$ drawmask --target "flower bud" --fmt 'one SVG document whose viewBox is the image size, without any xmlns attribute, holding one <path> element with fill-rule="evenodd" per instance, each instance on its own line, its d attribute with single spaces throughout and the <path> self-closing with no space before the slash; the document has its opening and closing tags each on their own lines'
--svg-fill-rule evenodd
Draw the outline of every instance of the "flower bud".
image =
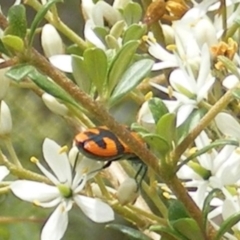
<svg viewBox="0 0 240 240">
<path fill-rule="evenodd" d="M 76 161 L 82 161 L 80 160 L 84 157 L 80 154 L 79 155 L 79 151 L 76 146 L 73 146 L 70 150 L 68 154 L 68 156 L 70 163 L 72 167 L 75 165 L 76 165 Z"/>
<path fill-rule="evenodd" d="M 151 110 L 150 110 L 148 105 L 148 101 L 147 101 L 143 103 L 138 113 L 137 122 L 147 129 L 152 132 L 153 130 L 154 132 L 155 127 L 155 123 Z"/>
<path fill-rule="evenodd" d="M 0 136 L 3 136 L 11 133 L 12 127 L 12 120 L 10 111 L 7 105 L 4 101 L 1 101 L 0 106 Z"/>
<path fill-rule="evenodd" d="M 135 201 L 139 195 L 138 186 L 136 180 L 132 178 L 127 178 L 119 187 L 116 195 L 118 200 L 120 204 L 124 205 L 130 203 L 134 203 Z"/>
<path fill-rule="evenodd" d="M 42 27 L 41 41 L 42 47 L 46 57 L 48 57 L 48 58 L 54 55 L 64 54 L 64 49 L 62 40 L 55 27 L 50 24 L 45 24 L 43 28 Z"/>
<path fill-rule="evenodd" d="M 68 108 L 63 104 L 59 102 L 56 98 L 51 95 L 47 93 L 45 93 L 42 95 L 42 99 L 45 104 L 52 112 L 61 116 L 63 116 L 67 115 L 68 111 Z"/>
</svg>

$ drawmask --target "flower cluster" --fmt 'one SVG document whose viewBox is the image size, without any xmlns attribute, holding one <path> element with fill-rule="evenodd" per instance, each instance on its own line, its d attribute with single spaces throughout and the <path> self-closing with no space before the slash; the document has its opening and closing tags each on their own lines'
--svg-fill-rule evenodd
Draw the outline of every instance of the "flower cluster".
<svg viewBox="0 0 240 240">
<path fill-rule="evenodd" d="M 239 22 L 240 0 L 205 0 L 201 1 L 171 0 L 142 1 L 142 5 L 132 0 L 114 0 L 111 5 L 105 1 L 82 0 L 80 9 L 83 17 L 82 35 L 76 33 L 62 21 L 58 8 L 58 0 L 17 0 L 5 13 L 0 13 L 0 179 L 0 194 L 13 193 L 10 197 L 32 203 L 39 208 L 55 208 L 43 226 L 40 240 L 59 240 L 63 238 L 68 226 L 69 213 L 76 206 L 80 207 L 77 211 L 96 223 L 106 223 L 114 220 L 114 211 L 133 224 L 134 228 L 109 223 L 109 228 L 116 229 L 132 238 L 141 239 L 196 239 L 201 240 L 240 239 L 240 189 L 240 125 L 239 121 L 240 77 Z M 64 120 L 58 132 L 66 128 L 64 124 L 72 126 L 74 139 L 64 138 L 66 145 L 75 144 L 69 152 L 50 139 L 52 126 L 48 126 L 43 143 L 43 154 L 45 163 L 32 156 L 31 160 L 40 170 L 39 174 L 29 170 L 19 153 L 22 143 L 14 149 L 15 141 L 12 126 L 12 118 L 7 102 L 15 109 L 21 105 L 21 99 L 16 102 L 16 96 L 11 92 L 11 88 L 24 88 L 37 94 L 53 115 Z M 27 6 L 37 11 L 31 23 L 27 22 Z M 40 36 L 42 54 L 34 48 L 36 35 Z M 28 114 L 39 129 L 43 124 L 35 114 Z M 139 170 L 135 171 L 135 163 L 140 164 Z M 118 162 L 125 159 L 134 163 Z M 100 171 L 110 166 L 110 171 Z M 44 17 L 47 23 L 40 25 Z M 122 122 L 129 127 L 122 126 L 117 122 Z M 24 128 L 20 134 L 25 138 Z M 71 2 L 65 1 L 65 7 Z M 49 122 L 45 121 L 43 129 Z M 21 118 L 14 122 L 19 123 Z"/>
</svg>

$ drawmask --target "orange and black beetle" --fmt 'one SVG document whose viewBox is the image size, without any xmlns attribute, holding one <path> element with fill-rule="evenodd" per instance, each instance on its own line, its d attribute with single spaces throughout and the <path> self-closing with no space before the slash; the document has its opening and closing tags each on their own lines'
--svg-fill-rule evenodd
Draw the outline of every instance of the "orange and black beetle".
<svg viewBox="0 0 240 240">
<path fill-rule="evenodd" d="M 136 161 L 140 161 L 139 157 L 135 155 L 127 145 L 122 141 L 112 132 L 108 128 L 104 126 L 98 126 L 100 127 L 91 128 L 79 133 L 75 137 L 75 143 L 79 151 L 85 156 L 94 160 L 103 161 L 107 161 L 100 170 L 104 169 L 110 166 L 113 160 L 114 161 L 120 160 L 124 159 Z M 141 161 L 141 165 L 135 176 L 135 180 L 143 169 L 143 173 L 141 178 L 138 184 L 140 185 L 145 175 L 147 170 L 147 166 Z M 131 131 L 132 136 L 135 138 L 144 145 L 146 144 L 144 142 L 136 132 Z"/>
<path fill-rule="evenodd" d="M 133 160 L 138 158 L 125 143 L 121 141 L 118 137 L 105 126 L 99 126 L 101 127 L 90 128 L 85 131 L 81 132 L 75 136 L 75 143 L 79 151 L 84 155 L 95 160 L 106 161 L 114 161 L 118 160 L 125 159 Z M 143 143 L 143 141 L 140 137 L 136 132 L 131 131 L 131 134 L 139 141 Z"/>
</svg>

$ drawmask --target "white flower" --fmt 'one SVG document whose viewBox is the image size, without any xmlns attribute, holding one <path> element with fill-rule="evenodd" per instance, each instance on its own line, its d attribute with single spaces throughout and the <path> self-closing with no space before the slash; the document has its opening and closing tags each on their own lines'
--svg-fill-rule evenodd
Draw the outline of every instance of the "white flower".
<svg viewBox="0 0 240 240">
<path fill-rule="evenodd" d="M 197 78 L 196 78 L 194 73 L 190 67 L 186 65 L 186 68 L 183 66 L 179 69 L 174 70 L 171 74 L 169 80 L 172 87 L 177 91 L 172 91 L 171 95 L 177 99 L 175 100 L 165 100 L 163 101 L 167 107 L 170 112 L 177 112 L 177 126 L 180 126 L 188 117 L 195 108 L 197 108 L 198 103 L 207 98 L 208 92 L 211 88 L 215 80 L 215 78 L 211 75 L 210 70 L 210 54 L 207 45 L 204 45 L 202 49 L 200 67 Z M 155 83 L 151 83 L 152 86 L 166 93 L 169 93 L 169 89 Z"/>
<path fill-rule="evenodd" d="M 51 180 L 54 185 L 50 185 L 43 183 L 25 180 L 18 180 L 12 183 L 10 187 L 15 195 L 23 200 L 35 203 L 37 205 L 45 208 L 57 206 L 43 228 L 41 235 L 41 240 L 57 240 L 61 239 L 65 232 L 68 224 L 68 212 L 71 209 L 74 202 L 79 206 L 83 213 L 93 221 L 99 223 L 111 221 L 114 219 L 114 213 L 110 206 L 100 200 L 78 194 L 83 190 L 88 176 L 77 173 L 74 178 L 72 175 L 72 170 L 66 153 L 61 153 L 60 148 L 55 142 L 49 139 L 45 139 L 43 146 L 43 153 L 46 161 L 53 172 L 52 174 L 37 161 L 36 164 L 45 175 Z"/>
<path fill-rule="evenodd" d="M 45 56 L 48 58 L 55 55 L 62 54 L 64 53 L 64 49 L 62 40 L 59 34 L 53 25 L 49 24 L 45 24 L 42 29 L 41 39 L 41 43 Z"/>
<path fill-rule="evenodd" d="M 3 101 L 1 101 L 0 104 L 0 135 L 6 135 L 11 133 L 12 129 L 12 120 L 10 111 L 8 105 Z"/>
<path fill-rule="evenodd" d="M 51 95 L 47 93 L 45 93 L 42 95 L 42 99 L 45 104 L 52 112 L 61 116 L 63 116 L 67 115 L 68 111 L 68 108 L 63 104 L 59 102 L 56 98 Z"/>
<path fill-rule="evenodd" d="M 191 32 L 186 27 L 182 26 L 181 27 L 175 23 L 175 29 L 173 26 L 173 30 L 175 34 L 175 38 L 176 46 L 173 48 L 177 50 L 175 51 L 177 52 L 171 53 L 165 49 L 159 44 L 155 42 L 150 40 L 148 41 L 149 47 L 148 52 L 154 57 L 159 60 L 161 61 L 159 62 L 154 64 L 152 70 L 154 71 L 168 68 L 177 67 L 179 66 L 179 58 L 183 65 L 188 65 L 190 64 L 194 66 L 197 64 L 198 66 L 199 59 L 199 55 L 200 51 L 197 43 L 196 40 Z M 151 35 L 150 38 L 151 40 Z"/>
<path fill-rule="evenodd" d="M 198 163 L 191 167 L 184 165 L 178 172 L 178 177 L 182 179 L 190 179 L 190 181 L 186 182 L 186 187 L 196 187 L 197 191 L 192 193 L 193 198 L 200 207 L 201 207 L 208 192 L 215 188 L 224 189 L 229 185 L 236 184 L 240 177 L 240 158 L 239 149 L 234 146 L 225 145 L 219 153 L 213 148 L 210 153 L 205 153 L 197 157 Z M 207 136 L 205 132 L 202 132 L 195 141 L 196 146 L 198 150 L 203 148 L 210 144 L 210 141 Z"/>
<path fill-rule="evenodd" d="M 209 47 L 217 43 L 217 34 L 214 26 L 212 22 L 205 14 L 208 8 L 212 3 L 217 0 L 214 0 L 204 4 L 200 4 L 191 9 L 179 20 L 173 22 L 172 26 L 172 30 L 175 36 L 175 48 L 176 50 L 173 54 L 169 52 L 160 45 L 154 42 L 148 41 L 149 45 L 149 52 L 152 56 L 161 61 L 153 65 L 153 71 L 167 68 L 178 67 L 179 65 L 179 57 L 183 65 L 189 65 L 197 70 L 200 60 L 200 53 L 203 46 L 205 43 Z"/>
</svg>

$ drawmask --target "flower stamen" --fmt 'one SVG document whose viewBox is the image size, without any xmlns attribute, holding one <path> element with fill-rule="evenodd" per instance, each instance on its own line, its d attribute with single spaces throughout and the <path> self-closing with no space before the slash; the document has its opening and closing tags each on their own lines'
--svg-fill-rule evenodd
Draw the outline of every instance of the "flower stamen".
<svg viewBox="0 0 240 240">
<path fill-rule="evenodd" d="M 65 146 L 62 146 L 59 150 L 59 154 L 65 153 L 68 152 L 68 148 L 65 144 Z"/>
<path fill-rule="evenodd" d="M 30 160 L 31 162 L 36 164 L 39 163 L 39 160 L 35 157 L 34 156 L 30 158 Z"/>
</svg>

